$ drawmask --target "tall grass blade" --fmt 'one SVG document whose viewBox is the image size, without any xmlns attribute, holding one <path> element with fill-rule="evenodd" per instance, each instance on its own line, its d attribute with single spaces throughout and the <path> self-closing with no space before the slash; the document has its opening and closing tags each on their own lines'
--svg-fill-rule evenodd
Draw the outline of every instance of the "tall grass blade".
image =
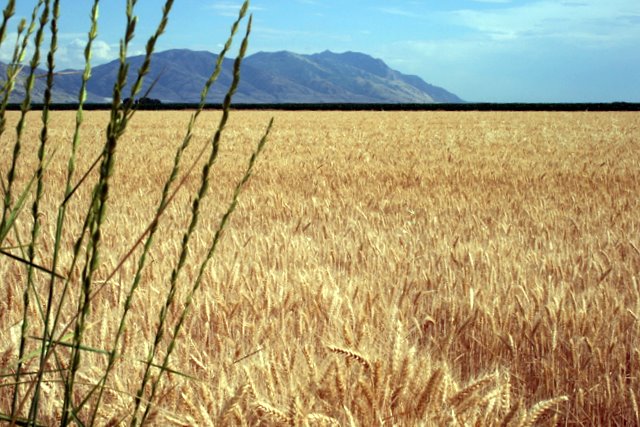
<svg viewBox="0 0 640 427">
<path fill-rule="evenodd" d="M 156 378 L 152 385 L 151 396 L 149 401 L 152 402 L 163 372 L 167 370 L 168 365 L 182 327 L 188 315 L 195 296 L 201 285 L 207 267 L 214 254 L 219 242 L 231 216 L 235 210 L 242 190 L 252 175 L 254 165 L 264 148 L 273 125 L 273 119 L 271 119 L 265 132 L 250 159 L 246 170 L 242 178 L 238 183 L 236 187 L 230 203 L 226 211 L 223 215 L 217 228 L 205 258 L 201 264 L 199 270 L 198 275 L 186 298 L 181 312 L 173 330 L 172 337 L 161 365 L 161 372 Z M 142 420 L 143 425 L 151 407 L 150 402 L 145 411 L 145 415 Z"/>
<path fill-rule="evenodd" d="M 36 422 L 30 419 L 23 418 L 4 415 L 0 413 L 0 421 L 6 422 L 16 426 L 33 427 L 47 427 L 47 425 Z"/>
<path fill-rule="evenodd" d="M 90 352 L 90 353 L 107 355 L 110 353 L 105 350 L 91 347 L 82 345 L 78 347 L 74 347 L 74 344 L 63 340 L 52 340 L 41 337 L 32 336 L 29 338 L 43 342 L 43 347 L 50 347 L 54 345 L 57 346 L 69 348 L 74 348 L 81 351 Z M 70 334 L 68 337 L 70 339 L 74 337 Z"/>
<path fill-rule="evenodd" d="M 43 1 L 39 1 L 33 11 L 31 17 L 31 21 L 28 27 L 26 19 L 21 19 L 19 24 L 11 62 L 7 65 L 6 72 L 6 79 L 2 85 L 2 100 L 0 104 L 0 137 L 6 129 L 6 110 L 11 95 L 15 87 L 17 79 L 23 68 L 22 64 L 31 36 L 35 30 L 38 11 Z M 15 1 L 10 1 L 4 11 L 2 28 L 6 34 L 6 27 L 10 18 L 15 13 Z M 4 37 L 1 41 L 0 42 L 4 41 Z"/>
<path fill-rule="evenodd" d="M 200 103 L 197 109 L 191 116 L 186 134 L 174 157 L 174 164 L 171 172 L 165 183 L 159 204 L 155 215 L 152 221 L 130 249 L 107 277 L 105 283 L 109 281 L 142 242 L 145 236 L 147 236 L 142 253 L 139 260 L 137 270 L 132 284 L 125 298 L 124 308 L 118 330 L 115 335 L 110 357 L 104 375 L 99 384 L 100 390 L 99 396 L 97 401 L 100 402 L 104 387 L 117 357 L 117 350 L 121 337 L 124 332 L 127 318 L 134 295 L 139 286 L 148 253 L 152 245 L 155 234 L 157 230 L 160 218 L 173 199 L 178 190 L 182 187 L 185 181 L 181 181 L 173 193 L 169 193 L 172 184 L 178 176 L 182 155 L 190 144 L 197 119 L 204 108 L 209 90 L 220 74 L 222 67 L 222 62 L 231 45 L 240 22 L 246 14 L 248 2 L 245 2 L 237 19 L 232 26 L 231 33 L 218 57 L 214 70 L 207 81 L 201 93 Z M 193 166 L 184 176 L 189 176 Z"/>
<path fill-rule="evenodd" d="M 12 67 L 8 66 L 7 69 L 7 79 L 3 82 L 1 91 L 3 94 L 3 99 L 0 105 L 0 137 L 3 133 L 6 125 L 6 120 L 5 113 L 9 97 L 13 89 L 14 82 L 14 78 L 10 72 Z M 4 42 L 6 37 L 7 27 L 12 17 L 14 16 L 15 12 L 16 0 L 9 0 L 6 5 L 3 11 L 3 17 L 2 22 L 0 25 L 0 47 Z M 23 30 L 23 28 L 19 26 L 18 37 L 19 37 Z M 19 46 L 16 42 L 16 48 Z M 13 61 L 15 64 L 15 57 Z M 0 238 L 0 244 L 2 241 Z"/>
<path fill-rule="evenodd" d="M 42 124 L 40 136 L 40 146 L 38 152 L 37 181 L 36 194 L 32 209 L 33 217 L 33 224 L 31 240 L 29 247 L 29 259 L 32 264 L 35 257 L 35 247 L 39 234 L 39 223 L 40 203 L 44 190 L 44 183 L 43 179 L 45 151 L 47 147 L 49 123 L 49 111 L 52 99 L 53 82 L 55 69 L 55 54 L 57 50 L 57 43 L 58 33 L 57 24 L 60 13 L 59 0 L 54 0 L 51 22 L 51 39 L 49 51 L 47 55 L 47 74 L 42 113 Z M 41 345 L 40 370 L 35 380 L 36 386 L 29 417 L 33 419 L 37 417 L 41 385 L 43 379 L 44 361 L 47 346 Z M 46 313 L 43 320 L 43 337 L 47 337 L 49 333 L 49 321 L 53 304 L 53 287 L 56 275 L 52 273 L 46 305 Z M 33 268 L 29 268 L 27 282 L 29 287 L 33 286 Z M 48 2 L 45 6 L 45 13 L 48 12 Z"/>
<path fill-rule="evenodd" d="M 148 355 L 147 364 L 140 386 L 136 395 L 135 405 L 131 423 L 132 427 L 137 425 L 137 415 L 145 388 L 150 378 L 150 368 L 164 336 L 168 310 L 174 305 L 177 288 L 177 279 L 186 261 L 189 243 L 199 219 L 201 201 L 206 195 L 209 185 L 209 174 L 218 156 L 221 136 L 228 120 L 232 98 L 238 86 L 240 78 L 240 65 L 246 52 L 252 19 L 250 15 L 247 30 L 238 55 L 234 63 L 233 79 L 224 100 L 222 116 L 212 141 L 209 158 L 203 168 L 200 187 L 193 201 L 192 206 L 190 222 L 183 236 L 178 262 L 172 271 L 166 299 L 161 309 L 153 343 Z M 140 423 L 143 424 L 149 412 L 155 392 L 154 387 L 146 409 Z"/>
<path fill-rule="evenodd" d="M 101 241 L 101 229 L 106 213 L 106 208 L 109 191 L 109 183 L 115 163 L 115 152 L 119 138 L 124 132 L 126 125 L 122 119 L 120 109 L 121 93 L 126 84 L 128 70 L 129 66 L 126 59 L 129 44 L 134 37 L 137 18 L 134 13 L 135 0 L 127 0 L 125 36 L 120 45 L 120 62 L 117 79 L 114 83 L 113 98 L 111 108 L 110 121 L 107 127 L 107 136 L 102 159 L 99 178 L 93 190 L 92 202 L 88 213 L 88 230 L 90 234 L 87 244 L 86 253 L 82 275 L 82 291 L 78 306 L 79 316 L 75 322 L 74 335 L 74 347 L 72 351 L 69 377 L 65 389 L 63 408 L 62 424 L 67 425 L 70 417 L 75 415 L 75 410 L 71 410 L 75 379 L 80 365 L 80 355 L 79 348 L 82 342 L 86 321 L 90 308 L 91 287 L 94 273 L 98 266 L 99 249 Z"/>
<path fill-rule="evenodd" d="M 88 83 L 91 73 L 91 48 L 97 36 L 98 0 L 93 1 L 91 25 L 85 50 L 85 67 L 78 96 L 75 128 L 68 158 L 64 196 L 57 208 L 53 249 L 41 235 L 41 218 L 44 213 L 44 197 L 48 184 L 45 173 L 51 160 L 50 126 L 60 10 L 60 0 L 38 0 L 29 25 L 24 19 L 20 23 L 12 62 L 7 68 L 7 79 L 2 85 L 0 108 L 0 136 L 6 127 L 5 111 L 14 88 L 24 72 L 24 92 L 9 171 L 0 184 L 4 191 L 0 235 L 0 243 L 14 231 L 23 255 L 17 255 L 6 248 L 0 248 L 0 255 L 24 265 L 27 272 L 23 297 L 23 320 L 20 326 L 20 346 L 14 382 L 3 386 L 13 387 L 10 415 L 0 414 L 0 421 L 8 421 L 13 425 L 38 425 L 44 402 L 44 384 L 55 384 L 63 393 L 56 410 L 61 412 L 60 424 L 96 425 L 109 375 L 118 357 L 120 340 L 124 332 L 133 296 L 142 279 L 142 274 L 160 219 L 208 149 L 209 153 L 192 206 L 190 223 L 185 230 L 179 259 L 171 274 L 170 285 L 161 309 L 160 321 L 152 348 L 146 361 L 140 388 L 133 398 L 134 410 L 131 416 L 131 425 L 147 423 L 156 398 L 159 381 L 167 373 L 194 380 L 191 376 L 168 366 L 179 333 L 202 280 L 202 272 L 212 258 L 222 233 L 236 207 L 239 195 L 251 175 L 256 160 L 262 151 L 273 124 L 271 120 L 253 155 L 214 236 L 209 253 L 200 263 L 201 274 L 189 291 L 186 304 L 173 328 L 176 335 L 169 340 L 167 353 L 160 364 L 155 362 L 158 346 L 165 343 L 164 335 L 169 329 L 165 314 L 175 303 L 178 277 L 183 270 L 190 242 L 199 222 L 201 203 L 208 194 L 210 173 L 218 157 L 222 133 L 228 121 L 232 100 L 240 80 L 240 67 L 246 53 L 253 20 L 250 16 L 239 54 L 234 63 L 233 80 L 224 99 L 222 117 L 208 144 L 197 155 L 180 180 L 176 183 L 181 172 L 183 154 L 190 145 L 198 118 L 204 109 L 210 89 L 222 71 L 222 64 L 241 22 L 247 15 L 249 0 L 244 1 L 230 34 L 201 93 L 200 104 L 190 119 L 185 136 L 175 155 L 173 168 L 165 182 L 157 210 L 148 227 L 109 275 L 109 280 L 140 245 L 144 247 L 112 345 L 108 351 L 89 344 L 87 332 L 93 299 L 105 285 L 96 287 L 95 275 L 101 265 L 102 239 L 119 141 L 137 110 L 136 95 L 152 92 L 159 78 L 147 85 L 145 81 L 159 37 L 164 33 L 174 1 L 166 0 L 155 33 L 148 39 L 142 64 L 129 83 L 127 52 L 134 37 L 138 19 L 134 12 L 137 0 L 126 0 L 126 28 L 120 47 L 120 60 L 112 98 L 110 116 L 101 153 L 85 174 L 74 184 L 77 158 L 80 154 L 81 132 Z M 16 190 L 18 164 L 25 155 L 26 118 L 31 109 L 35 78 L 46 77 L 39 142 L 36 167 L 24 189 Z M 74 240 L 70 265 L 63 265 L 64 274 L 58 272 L 61 263 L 68 209 L 78 188 L 92 180 L 92 189 L 83 224 Z M 108 358 L 107 367 L 95 385 L 78 379 L 85 355 L 102 355 Z M 32 197 L 29 241 L 23 245 L 16 225 L 28 200 Z M 51 29 L 46 74 L 37 73 L 46 27 Z M 4 19 L 0 25 L 0 45 L 4 39 L 9 21 L 15 12 L 16 2 L 9 0 L 4 11 Z M 22 59 L 32 44 L 35 48 L 27 72 L 23 71 Z M 160 372 L 151 385 L 150 396 L 141 396 L 149 384 L 151 368 Z M 72 284 L 78 286 L 77 302 L 71 303 L 69 295 Z M 36 272 L 46 273 L 47 287 L 41 286 Z M 34 318 L 38 320 L 38 333 L 28 334 Z M 39 261 L 40 245 L 46 245 L 45 261 Z M 130 95 L 124 103 L 122 95 L 128 86 Z M 48 369 L 50 357 L 54 356 L 54 369 Z M 90 404 L 92 409 L 87 413 L 81 411 Z M 28 416 L 24 418 L 26 404 L 29 403 Z M 57 324 L 64 314 L 65 325 Z M 141 404 L 146 409 L 140 414 Z"/>
<path fill-rule="evenodd" d="M 32 188 L 36 181 L 37 175 L 34 173 L 17 199 L 12 207 L 8 210 L 8 214 L 0 229 L 0 244 L 8 236 L 21 212 L 28 197 L 31 193 Z M 6 189 L 3 182 L 3 190 L 6 195 Z"/>
<path fill-rule="evenodd" d="M 80 142 L 80 132 L 83 121 L 83 109 L 86 98 L 86 89 L 87 83 L 91 74 L 91 51 L 95 38 L 97 37 L 98 11 L 99 0 L 95 0 L 91 12 L 91 26 L 88 35 L 87 43 L 84 50 L 85 66 L 81 79 L 81 85 L 78 96 L 78 106 L 76 114 L 75 126 L 67 168 L 65 198 L 58 208 L 58 215 L 56 225 L 56 231 L 53 250 L 53 257 L 52 264 L 53 270 L 57 268 L 66 213 L 66 203 L 72 190 L 71 184 L 75 170 L 75 165 L 78 147 Z M 59 300 L 58 310 L 52 325 L 48 330 L 47 336 L 51 336 L 56 329 L 60 312 L 67 295 L 69 280 L 66 279 Z M 55 278 L 52 277 L 49 285 L 52 290 L 55 285 Z M 74 265 L 77 259 L 78 250 L 74 251 L 73 261 Z M 79 244 L 75 246 L 79 248 Z"/>
<path fill-rule="evenodd" d="M 27 113 L 30 109 L 31 105 L 31 93 L 35 77 L 35 69 L 39 63 L 40 54 L 39 48 L 42 43 L 42 35 L 44 29 L 41 16 L 41 24 L 38 29 L 35 42 L 36 48 L 31 61 L 31 69 L 24 83 L 25 95 L 21 105 L 21 115 L 18 123 L 16 127 L 16 141 L 14 145 L 13 154 L 10 168 L 8 173 L 6 191 L 4 197 L 4 204 L 0 229 L 4 228 L 8 212 L 12 203 L 12 192 L 16 170 L 22 147 L 22 137 Z M 25 53 L 31 36 L 35 30 L 38 14 L 44 0 L 40 0 L 33 10 L 31 17 L 31 22 L 23 38 L 21 45 L 17 43 L 14 52 L 14 63 L 7 68 L 8 77 L 5 86 L 5 97 L 3 101 L 1 114 L 2 120 L 0 123 L 0 137 L 4 131 L 5 123 L 5 111 L 9 98 L 10 94 L 13 89 L 13 83 L 21 69 L 20 63 Z M 19 30 L 24 28 L 26 22 L 22 20 Z"/>
<path fill-rule="evenodd" d="M 29 267 L 54 276 L 60 279 L 64 279 L 66 278 L 53 270 L 42 266 L 37 264 L 30 260 L 22 258 L 7 251 L 0 248 L 0 254 L 4 255 Z"/>
<path fill-rule="evenodd" d="M 21 107 L 21 113 L 19 121 L 16 127 L 16 139 L 11 166 L 7 180 L 7 187 L 5 197 L 5 202 L 2 219 L 2 228 L 4 228 L 6 219 L 12 202 L 12 189 L 15 178 L 15 173 L 20 155 L 26 117 L 31 108 L 31 93 L 34 85 L 36 70 L 40 62 L 40 50 L 43 43 L 45 28 L 49 20 L 50 8 L 49 1 L 40 1 L 33 10 L 31 22 L 20 49 L 16 45 L 15 55 L 20 57 L 24 54 L 30 35 L 35 27 L 37 12 L 44 3 L 44 7 L 40 16 L 38 28 L 34 38 L 35 48 L 30 64 L 30 70 L 24 85 L 25 94 Z M 27 269 L 27 281 L 23 294 L 23 318 L 19 350 L 19 360 L 24 355 L 27 331 L 29 327 L 28 317 L 30 302 L 29 292 L 32 285 L 34 268 L 30 265 Z M 19 388 L 21 364 L 19 364 L 16 373 L 16 385 L 12 399 L 12 418 L 17 416 L 17 405 L 19 393 Z M 39 151 L 39 165 L 35 176 L 38 188 L 42 189 L 42 175 L 44 160 L 44 148 Z M 33 265 L 33 246 L 35 242 L 31 241 L 29 245 L 29 262 Z M 38 220 L 37 215 L 34 219 L 34 234 L 37 234 L 37 224 Z M 30 410 L 29 419 L 35 422 L 35 417 Z M 37 214 L 37 201 L 33 209 Z M 34 400 L 37 406 L 37 396 Z"/>
<path fill-rule="evenodd" d="M 14 0 L 9 0 L 3 11 L 3 19 L 0 25 L 0 47 L 5 40 L 6 34 L 6 30 L 11 17 L 13 17 L 15 13 L 15 9 L 16 1 Z"/>
<path fill-rule="evenodd" d="M 73 191 L 71 185 L 73 178 L 78 147 L 80 142 L 80 132 L 83 121 L 83 109 L 86 98 L 86 88 L 91 72 L 91 53 L 93 42 L 97 36 L 98 12 L 99 0 L 95 0 L 91 10 L 91 23 L 87 43 L 84 50 L 85 67 L 81 79 L 81 85 L 78 96 L 78 105 L 76 113 L 75 126 L 67 168 L 65 198 L 58 208 L 52 263 L 53 269 L 57 269 L 60 252 L 67 207 L 66 203 Z M 51 293 L 50 295 L 48 309 L 45 321 L 44 337 L 49 340 L 56 329 L 60 313 L 67 298 L 69 280 L 59 277 L 64 280 L 64 285 L 60 294 L 58 307 L 52 326 L 49 319 L 50 312 L 54 304 Z M 73 264 L 75 264 L 79 252 L 80 244 L 77 244 L 73 256 Z M 55 286 L 55 277 L 51 276 L 49 288 L 52 293 Z M 44 352 L 41 359 L 41 366 L 44 366 L 49 354 Z M 66 390 L 68 386 L 65 376 L 62 376 Z M 46 346 L 48 352 L 52 346 Z M 79 241 L 82 242 L 82 236 Z"/>
</svg>

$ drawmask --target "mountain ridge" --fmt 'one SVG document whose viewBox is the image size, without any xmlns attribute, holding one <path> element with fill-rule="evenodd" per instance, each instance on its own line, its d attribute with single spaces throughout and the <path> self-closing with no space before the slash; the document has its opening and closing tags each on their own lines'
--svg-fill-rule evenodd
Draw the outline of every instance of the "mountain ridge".
<svg viewBox="0 0 640 427">
<path fill-rule="evenodd" d="M 242 65 L 240 84 L 233 99 L 235 103 L 265 104 L 294 103 L 464 103 L 462 99 L 443 88 L 429 84 L 418 76 L 408 75 L 392 69 L 384 61 L 359 52 L 335 53 L 327 50 L 313 54 L 300 54 L 284 50 L 275 52 L 258 52 L 245 58 Z M 141 92 L 142 97 L 153 86 L 147 96 L 168 103 L 196 103 L 200 101 L 201 90 L 215 66 L 217 55 L 207 51 L 197 51 L 186 49 L 172 49 L 153 54 L 151 69 Z M 87 85 L 87 101 L 92 102 L 106 102 L 110 100 L 120 61 L 115 60 L 92 68 L 92 75 Z M 80 85 L 81 71 L 66 70 L 54 77 L 54 102 L 75 102 Z M 221 102 L 232 79 L 233 59 L 225 58 L 217 81 L 212 87 L 206 101 L 210 103 Z M 144 56 L 129 56 L 130 68 L 128 79 L 129 85 L 133 81 Z M 44 81 L 36 81 L 34 102 L 38 102 L 44 92 Z M 128 93 L 128 86 L 123 93 Z"/>
</svg>

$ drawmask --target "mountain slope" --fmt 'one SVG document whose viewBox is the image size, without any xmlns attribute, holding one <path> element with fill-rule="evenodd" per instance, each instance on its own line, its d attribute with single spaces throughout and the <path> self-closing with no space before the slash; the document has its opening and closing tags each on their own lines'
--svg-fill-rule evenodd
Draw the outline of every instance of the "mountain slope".
<svg viewBox="0 0 640 427">
<path fill-rule="evenodd" d="M 251 75 L 246 79 L 269 94 L 271 98 L 263 102 L 291 102 L 314 103 L 332 102 L 337 103 L 455 103 L 464 102 L 460 98 L 444 89 L 428 84 L 418 77 L 405 75 L 388 67 L 384 62 L 361 53 L 349 52 L 338 54 L 328 51 L 311 55 L 302 55 L 284 51 L 272 53 L 261 52 L 247 57 L 244 67 L 261 70 L 262 80 L 258 82 L 251 79 Z"/>
<path fill-rule="evenodd" d="M 444 89 L 428 84 L 418 77 L 405 75 L 388 67 L 384 62 L 361 53 L 349 52 L 339 54 L 328 51 L 311 55 L 302 55 L 285 51 L 270 53 L 262 52 L 246 57 L 242 66 L 241 82 L 234 98 L 235 103 L 452 103 L 463 102 L 460 98 Z M 144 96 L 149 88 L 154 84 L 147 96 L 168 103 L 194 103 L 199 101 L 201 90 L 215 66 L 217 56 L 210 52 L 177 49 L 154 53 L 151 69 L 140 96 Z M 110 99 L 119 64 L 117 60 L 93 68 L 91 78 L 88 84 L 88 101 L 99 102 Z M 80 83 L 80 73 L 63 73 L 56 76 L 55 85 L 56 100 L 60 102 L 74 102 Z M 233 60 L 225 59 L 218 80 L 211 89 L 207 101 L 213 103 L 221 102 L 232 79 Z M 133 82 L 135 75 L 143 60 L 143 56 L 130 57 L 129 85 Z"/>
<path fill-rule="evenodd" d="M 21 103 L 25 95 L 25 85 L 30 69 L 26 65 L 20 72 L 17 77 L 14 88 L 11 94 L 9 101 L 13 103 Z M 31 92 L 32 102 L 42 102 L 46 88 L 46 71 L 40 69 L 36 69 L 35 73 L 35 77 L 33 88 Z M 72 103 L 77 102 L 77 94 L 78 90 L 72 91 L 68 91 L 56 85 L 52 93 L 52 100 L 56 103 Z M 0 87 L 5 83 L 7 72 L 7 65 L 0 62 Z M 59 77 L 69 79 L 70 76 L 62 75 Z M 77 88 L 79 88 L 80 80 L 79 76 Z"/>
</svg>

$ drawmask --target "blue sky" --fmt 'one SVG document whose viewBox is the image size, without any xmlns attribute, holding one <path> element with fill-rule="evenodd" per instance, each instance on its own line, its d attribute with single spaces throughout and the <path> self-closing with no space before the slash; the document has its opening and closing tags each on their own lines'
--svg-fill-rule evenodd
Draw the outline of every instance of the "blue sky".
<svg viewBox="0 0 640 427">
<path fill-rule="evenodd" d="M 640 0 L 634 0 L 344 0 L 253 0 L 250 5 L 255 18 L 250 52 L 287 50 L 299 53 L 315 53 L 328 49 L 336 52 L 359 51 L 384 60 L 389 66 L 404 73 L 418 75 L 431 84 L 442 86 L 468 101 L 491 102 L 604 102 L 617 101 L 640 102 Z M 159 44 L 159 49 L 184 48 L 217 52 L 226 38 L 231 24 L 241 4 L 241 0 L 176 0 L 167 33 Z M 59 68 L 80 68 L 83 48 L 89 21 L 90 0 L 62 0 Z M 116 58 L 124 24 L 124 0 L 101 0 L 99 37 L 93 57 L 97 64 Z M 157 23 L 163 2 L 159 0 L 138 0 L 136 12 L 139 17 L 138 36 L 133 46 L 133 53 L 139 53 Z M 16 16 L 29 16 L 33 2 L 20 0 Z M 9 37 L 0 50 L 0 59 L 6 59 L 13 39 Z"/>
</svg>

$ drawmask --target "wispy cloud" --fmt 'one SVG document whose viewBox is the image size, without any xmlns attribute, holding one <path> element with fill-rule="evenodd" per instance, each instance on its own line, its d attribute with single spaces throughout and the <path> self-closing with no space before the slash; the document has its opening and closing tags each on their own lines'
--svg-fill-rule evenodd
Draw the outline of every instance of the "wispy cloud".
<svg viewBox="0 0 640 427">
<path fill-rule="evenodd" d="M 227 17 L 237 17 L 238 13 L 242 6 L 242 2 L 215 2 L 217 3 L 210 4 L 206 6 L 206 9 L 212 10 L 220 16 Z M 251 6 L 251 11 L 255 11 L 264 10 L 264 8 L 257 6 Z"/>
<path fill-rule="evenodd" d="M 511 0 L 470 0 L 477 3 L 488 3 L 501 4 L 510 3 L 513 1 Z"/>
<path fill-rule="evenodd" d="M 393 15 L 407 17 L 415 18 L 420 17 L 420 15 L 416 13 L 411 12 L 404 9 L 397 8 L 391 7 L 385 7 L 381 8 L 376 9 L 383 13 Z"/>
<path fill-rule="evenodd" d="M 509 40 L 527 37 L 559 37 L 566 41 L 575 40 L 594 42 L 605 42 L 636 37 L 640 37 L 640 29 L 635 21 L 640 15 L 640 2 L 623 0 L 613 0 L 602 2 L 598 0 L 572 1 L 554 1 L 544 0 L 517 6 L 509 6 L 488 10 L 475 10 L 469 9 L 453 11 L 449 15 L 451 22 L 482 34 L 494 40 Z"/>
<path fill-rule="evenodd" d="M 348 34 L 331 33 L 327 32 L 284 29 L 256 25 L 254 29 L 254 33 L 256 37 L 264 37 L 286 41 L 298 40 L 321 38 L 323 40 L 341 41 L 350 40 L 350 35 Z"/>
<path fill-rule="evenodd" d="M 565 100 L 591 102 L 616 99 L 638 99 L 638 78 L 630 70 L 637 70 L 640 65 L 640 58 L 634 54 L 640 35 L 640 3 L 636 0 L 611 0 L 604 2 L 597 0 L 529 0 L 525 2 L 497 4 L 458 10 L 442 10 L 424 18 L 455 30 L 438 34 L 430 33 L 379 45 L 373 53 L 384 58 L 391 65 L 410 73 L 418 74 L 453 91 L 465 99 L 503 102 L 524 99 L 546 102 Z"/>
</svg>

